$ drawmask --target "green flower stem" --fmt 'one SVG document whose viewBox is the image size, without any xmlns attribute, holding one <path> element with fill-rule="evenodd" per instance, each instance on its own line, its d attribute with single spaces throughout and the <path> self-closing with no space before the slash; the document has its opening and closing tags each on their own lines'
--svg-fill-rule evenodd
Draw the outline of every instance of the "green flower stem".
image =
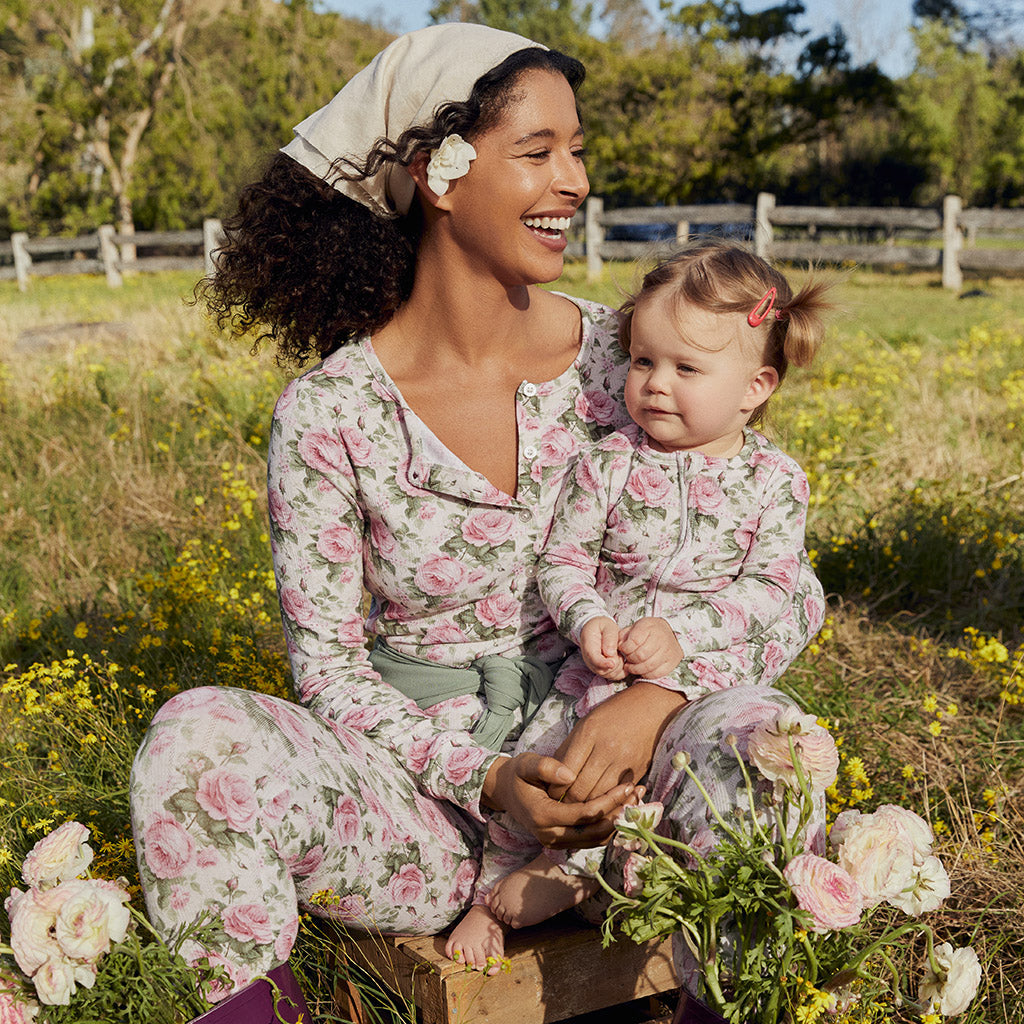
<svg viewBox="0 0 1024 1024">
<path fill-rule="evenodd" d="M 771 846 L 773 842 L 760 822 L 754 802 L 754 787 L 745 761 L 739 753 L 737 745 L 733 743 L 730 745 L 738 762 L 745 781 L 747 797 L 752 821 L 763 841 Z M 706 794 L 704 799 L 709 799 Z"/>
<path fill-rule="evenodd" d="M 743 846 L 743 837 L 728 825 L 715 805 L 703 784 L 696 775 L 687 761 L 684 770 L 705 800 L 716 821 L 731 839 L 739 845 Z"/>
</svg>

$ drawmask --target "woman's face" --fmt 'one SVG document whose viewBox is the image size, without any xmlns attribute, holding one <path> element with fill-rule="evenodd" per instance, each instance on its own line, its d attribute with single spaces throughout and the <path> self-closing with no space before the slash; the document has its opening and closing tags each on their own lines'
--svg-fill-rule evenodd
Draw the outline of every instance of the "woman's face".
<svg viewBox="0 0 1024 1024">
<path fill-rule="evenodd" d="M 515 85 L 515 96 L 496 126 L 471 140 L 477 153 L 468 173 L 455 181 L 437 206 L 450 212 L 446 227 L 477 269 L 485 268 L 506 286 L 552 281 L 561 275 L 568 222 L 590 191 L 583 160 L 583 132 L 576 112 L 575 95 L 563 75 L 544 70 L 529 70 L 522 74 Z"/>
</svg>

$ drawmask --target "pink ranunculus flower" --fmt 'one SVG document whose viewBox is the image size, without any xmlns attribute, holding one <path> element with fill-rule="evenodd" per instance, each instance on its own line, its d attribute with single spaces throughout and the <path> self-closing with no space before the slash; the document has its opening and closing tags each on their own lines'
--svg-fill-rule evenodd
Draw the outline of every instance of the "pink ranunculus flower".
<svg viewBox="0 0 1024 1024">
<path fill-rule="evenodd" d="M 842 867 L 814 854 L 804 853 L 796 856 L 785 866 L 783 873 L 794 894 L 801 909 L 810 913 L 813 919 L 812 931 L 819 934 L 852 926 L 859 921 L 863 905 L 862 896 L 856 882 Z"/>
<path fill-rule="evenodd" d="M 39 1012 L 40 1008 L 37 1002 L 28 995 L 13 977 L 0 973 L 0 1024 L 32 1024 Z"/>
<path fill-rule="evenodd" d="M 76 821 L 69 821 L 51 832 L 36 843 L 26 857 L 23 865 L 22 876 L 27 885 L 45 888 L 80 875 L 87 869 L 93 858 L 93 852 L 87 841 L 90 834 L 86 826 Z"/>
<path fill-rule="evenodd" d="M 411 906 L 416 904 L 420 898 L 426 885 L 426 881 L 422 871 L 416 864 L 407 863 L 394 873 L 388 883 L 387 889 L 391 902 L 397 906 Z"/>
<path fill-rule="evenodd" d="M 625 486 L 625 491 L 638 502 L 643 505 L 651 507 L 661 507 L 665 506 L 672 490 L 671 484 L 664 472 L 656 466 L 641 466 L 630 474 Z"/>
<path fill-rule="evenodd" d="M 245 904 L 234 904 L 226 908 L 221 916 L 225 932 L 230 936 L 242 942 L 254 941 L 258 944 L 270 943 L 274 937 L 274 931 L 266 904 L 253 902 Z"/>
<path fill-rule="evenodd" d="M 462 537 L 466 542 L 475 546 L 499 546 L 512 538 L 516 531 L 516 522 L 512 514 L 506 510 L 484 508 L 470 514 L 463 522 L 461 529 Z"/>
<path fill-rule="evenodd" d="M 919 985 L 918 998 L 928 1004 L 932 1012 L 937 1012 L 945 1016 L 954 1016 L 964 1012 L 976 994 L 981 980 L 982 970 L 977 954 L 971 946 L 954 949 L 949 942 L 944 942 L 934 948 L 935 957 L 942 971 L 941 975 L 935 973 L 930 964 L 926 963 L 925 973 Z"/>
<path fill-rule="evenodd" d="M 640 876 L 640 870 L 649 862 L 649 858 L 637 852 L 630 852 L 623 866 L 623 888 L 625 895 L 635 899 L 642 892 L 644 883 Z"/>
<path fill-rule="evenodd" d="M 319 553 L 331 563 L 349 563 L 355 560 L 361 546 L 361 540 L 350 527 L 342 523 L 328 523 L 320 532 L 317 538 L 316 546 Z"/>
<path fill-rule="evenodd" d="M 186 829 L 170 815 L 158 815 L 145 827 L 143 849 L 145 862 L 156 878 L 167 879 L 181 877 L 192 863 L 196 850 L 195 843 Z"/>
<path fill-rule="evenodd" d="M 762 723 L 754 728 L 747 741 L 747 755 L 754 766 L 769 780 L 792 789 L 798 789 L 797 775 L 790 743 L 799 758 L 801 768 L 813 792 L 822 793 L 836 781 L 839 763 L 838 750 L 830 733 L 817 723 L 814 715 L 805 715 L 792 708 L 786 708 L 772 721 Z"/>
<path fill-rule="evenodd" d="M 197 802 L 213 819 L 224 820 L 233 831 L 248 832 L 253 826 L 259 809 L 254 788 L 249 781 L 226 768 L 215 768 L 206 772 L 200 777 L 196 793 Z"/>
<path fill-rule="evenodd" d="M 458 590 L 466 575 L 466 569 L 463 563 L 446 554 L 434 554 L 425 559 L 415 574 L 416 584 L 424 593 L 433 596 L 441 596 L 450 594 Z"/>
<path fill-rule="evenodd" d="M 69 892 L 57 914 L 54 926 L 55 938 L 66 956 L 77 961 L 95 963 L 110 950 L 111 944 L 122 941 L 126 936 L 131 916 L 126 905 L 131 895 L 116 883 L 75 879 L 63 884 L 69 887 Z"/>
</svg>

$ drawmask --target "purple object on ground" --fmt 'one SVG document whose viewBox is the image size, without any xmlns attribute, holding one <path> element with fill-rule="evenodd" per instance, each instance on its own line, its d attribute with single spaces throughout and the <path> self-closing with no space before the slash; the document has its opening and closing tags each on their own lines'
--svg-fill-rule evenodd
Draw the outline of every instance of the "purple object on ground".
<svg viewBox="0 0 1024 1024">
<path fill-rule="evenodd" d="M 264 980 L 260 979 L 249 984 L 218 1004 L 212 1009 L 194 1019 L 190 1024 L 280 1024 L 274 1012 L 272 987 Z M 294 974 L 286 962 L 267 973 L 267 977 L 273 980 L 280 990 L 280 996 L 277 1007 L 281 1019 L 288 1024 L 296 1024 L 300 1019 L 306 1024 L 312 1024 L 312 1019 Z"/>
</svg>

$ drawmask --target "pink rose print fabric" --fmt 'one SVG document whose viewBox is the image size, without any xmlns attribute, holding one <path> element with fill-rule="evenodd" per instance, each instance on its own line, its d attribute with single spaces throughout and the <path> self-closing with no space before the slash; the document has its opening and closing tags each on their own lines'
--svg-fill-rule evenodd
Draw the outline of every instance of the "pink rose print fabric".
<svg viewBox="0 0 1024 1024">
<path fill-rule="evenodd" d="M 288 958 L 302 910 L 330 917 L 352 929 L 431 935 L 453 924 L 473 901 L 490 814 L 479 806 L 482 784 L 495 754 L 476 745 L 469 732 L 482 710 L 479 697 L 462 697 L 422 710 L 381 679 L 367 660 L 367 635 L 377 633 L 399 652 L 459 667 L 485 655 L 536 655 L 556 665 L 569 651 L 537 592 L 536 576 L 564 478 L 577 453 L 628 421 L 620 399 L 627 366 L 610 309 L 579 301 L 582 345 L 574 364 L 552 382 L 522 382 L 515 401 L 520 450 L 516 494 L 504 494 L 460 462 L 420 423 L 380 364 L 368 337 L 342 349 L 288 385 L 274 410 L 268 476 L 272 547 L 297 703 L 237 689 L 210 687 L 184 691 L 159 710 L 135 759 L 131 782 L 133 826 L 148 912 L 165 936 L 202 914 L 212 914 L 217 929 L 210 949 L 188 948 L 184 955 L 224 964 L 230 980 L 222 996 Z M 536 716 L 536 731 L 569 729 L 580 691 L 566 680 Z M 695 804 L 679 781 L 661 796 L 671 828 L 686 829 Z M 746 687 L 722 692 L 721 722 L 750 719 Z M 642 477 L 635 482 L 647 496 L 661 494 L 662 482 Z M 667 758 L 680 738 L 674 722 L 664 733 Z M 313 894 L 333 889 L 333 902 L 313 904 Z"/>
<path fill-rule="evenodd" d="M 694 451 L 663 453 L 650 448 L 642 431 L 632 424 L 585 449 L 566 478 L 538 576 L 541 595 L 563 634 L 577 641 L 582 627 L 592 617 L 608 615 L 622 628 L 647 615 L 665 618 L 673 627 L 685 656 L 672 678 L 657 681 L 692 698 L 738 683 L 772 683 L 781 674 L 823 624 L 824 596 L 803 547 L 808 491 L 805 476 L 796 463 L 756 431 L 747 430 L 743 449 L 733 458 L 713 458 Z"/>
</svg>

